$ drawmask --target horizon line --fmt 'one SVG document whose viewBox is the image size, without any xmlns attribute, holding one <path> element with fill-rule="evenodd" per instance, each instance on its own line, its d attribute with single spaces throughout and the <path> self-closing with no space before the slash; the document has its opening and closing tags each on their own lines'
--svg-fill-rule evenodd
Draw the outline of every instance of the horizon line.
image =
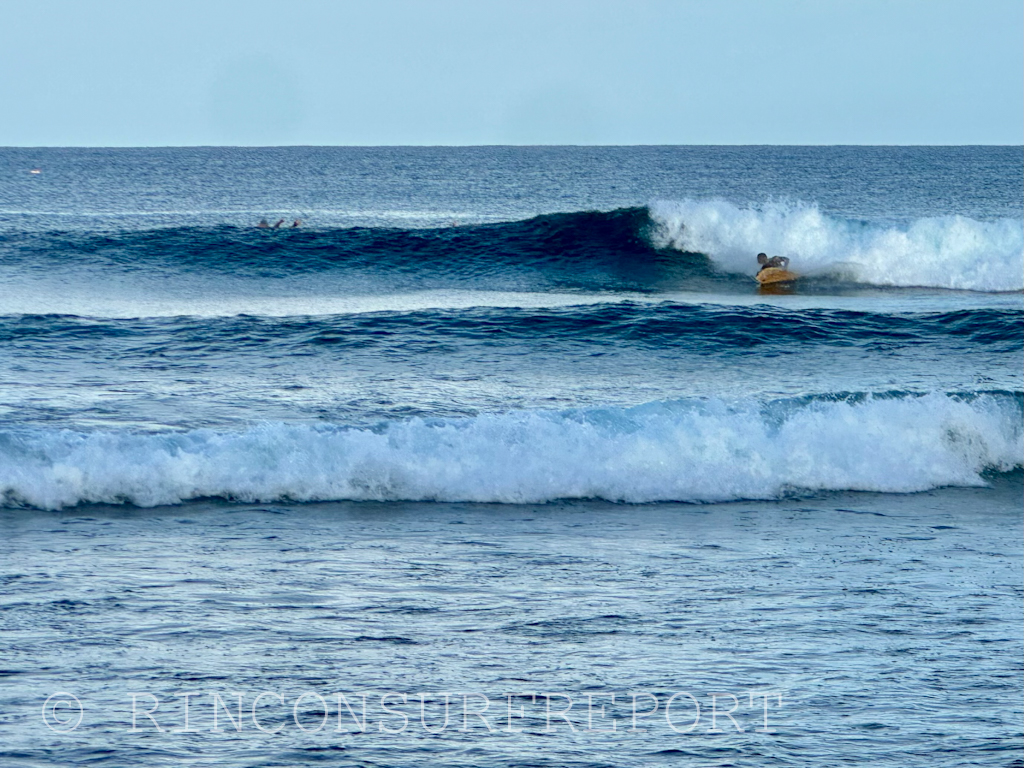
<svg viewBox="0 0 1024 768">
<path fill-rule="evenodd" d="M 966 147 L 1005 147 L 1024 148 L 1024 143 L 1018 144 L 984 142 L 980 143 L 924 143 L 920 144 L 906 143 L 879 144 L 859 143 L 783 143 L 779 144 L 757 143 L 666 144 L 661 143 L 611 144 L 500 144 L 496 143 L 462 144 L 132 144 L 126 145 L 104 144 L 28 145 L 15 144 L 0 145 L 0 149 L 183 149 L 187 148 L 232 149 L 336 148 L 386 149 L 405 148 L 575 148 L 632 148 L 645 147 L 656 148 L 679 147 L 808 147 L 832 148 L 847 147 L 879 148 L 900 147 L 928 147 L 943 148 Z"/>
</svg>

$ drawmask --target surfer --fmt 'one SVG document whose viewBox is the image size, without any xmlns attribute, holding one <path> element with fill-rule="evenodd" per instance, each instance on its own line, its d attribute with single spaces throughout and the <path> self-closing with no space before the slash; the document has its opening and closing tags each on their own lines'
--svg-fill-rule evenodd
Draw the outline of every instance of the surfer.
<svg viewBox="0 0 1024 768">
<path fill-rule="evenodd" d="M 257 228 L 269 228 L 270 226 L 267 220 L 265 218 L 260 220 L 260 221 L 257 225 L 256 224 Z"/>
<path fill-rule="evenodd" d="M 770 258 L 764 253 L 759 253 L 757 256 L 757 261 L 761 266 L 759 272 L 769 268 L 788 269 L 789 261 L 787 257 L 774 256 Z"/>
<path fill-rule="evenodd" d="M 285 219 L 282 218 L 277 221 L 272 227 L 272 229 L 276 229 L 280 228 L 283 223 L 284 223 Z"/>
<path fill-rule="evenodd" d="M 292 223 L 291 228 L 296 228 L 300 227 L 302 223 L 300 219 L 294 219 L 293 224 Z"/>
</svg>

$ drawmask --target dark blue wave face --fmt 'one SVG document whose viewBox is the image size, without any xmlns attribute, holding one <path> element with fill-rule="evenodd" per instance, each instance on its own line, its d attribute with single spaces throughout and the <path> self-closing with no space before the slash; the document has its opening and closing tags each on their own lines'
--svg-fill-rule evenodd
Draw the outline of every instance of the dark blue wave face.
<svg viewBox="0 0 1024 768">
<path fill-rule="evenodd" d="M 673 349 L 692 353 L 741 354 L 754 347 L 794 348 L 805 352 L 815 346 L 861 347 L 880 351 L 926 345 L 952 352 L 976 349 L 995 354 L 1024 352 L 1024 311 L 987 309 L 899 315 L 840 310 L 812 309 L 795 312 L 773 307 L 743 307 L 624 302 L 617 304 L 540 310 L 479 308 L 456 311 L 392 312 L 316 317 L 270 318 L 253 317 L 207 318 L 161 318 L 108 321 L 62 316 L 23 316 L 0 318 L 0 342 L 19 343 L 23 351 L 67 343 L 120 344 L 140 355 L 153 355 L 173 339 L 196 353 L 236 353 L 250 348 L 261 355 L 287 354 L 322 345 L 356 349 L 403 350 L 409 353 L 429 353 L 440 344 L 497 345 L 552 342 L 662 350 Z"/>
<path fill-rule="evenodd" d="M 716 253 L 684 248 L 689 225 L 677 221 L 660 209 L 632 208 L 603 212 L 584 212 L 544 215 L 522 221 L 437 228 L 407 229 L 354 227 L 338 229 L 180 228 L 105 233 L 41 232 L 0 235 L 3 278 L 31 293 L 31 280 L 47 274 L 61 274 L 78 287 L 95 282 L 94 293 L 117 292 L 111 281 L 149 283 L 140 291 L 152 293 L 189 282 L 189 292 L 232 292 L 223 280 L 246 284 L 249 291 L 271 292 L 298 288 L 301 292 L 350 295 L 446 289 L 499 291 L 688 292 L 753 293 L 757 261 L 754 249 L 737 261 L 734 245 L 715 246 Z M 963 239 L 957 220 L 938 224 L 939 233 L 920 235 L 913 254 L 890 253 L 891 266 L 878 265 L 877 242 L 858 257 L 871 263 L 855 268 L 841 261 L 819 264 L 797 261 L 792 269 L 804 271 L 798 285 L 776 286 L 775 292 L 809 295 L 840 295 L 867 290 L 891 290 L 890 285 L 979 288 L 1003 292 L 1020 282 L 1014 262 L 1020 259 L 1021 226 L 1005 220 L 996 226 L 971 221 L 977 236 L 989 238 L 990 257 L 969 248 L 962 253 L 949 252 L 951 246 L 931 243 L 929 237 Z M 855 250 L 865 248 L 860 224 L 836 240 Z M 878 242 L 908 236 L 895 230 L 872 232 Z M 952 260 L 949 270 L 934 271 L 934 259 Z M 715 217 L 724 214 L 712 206 L 692 214 Z M 732 231 L 716 234 L 701 237 L 738 236 Z M 835 223 L 837 233 L 853 225 Z M 53 292 L 52 285 L 37 290 Z M 918 262 L 908 266 L 910 255 Z"/>
<path fill-rule="evenodd" d="M 652 226 L 646 208 L 546 215 L 524 221 L 427 229 L 354 228 L 336 229 L 179 228 L 102 234 L 59 232 L 0 236 L 6 263 L 32 269 L 47 264 L 56 269 L 102 268 L 129 273 L 170 271 L 174 273 L 254 279 L 269 279 L 316 275 L 342 277 L 351 284 L 423 289 L 458 286 L 492 290 L 552 289 L 649 291 L 668 286 L 725 286 L 739 282 L 749 288 L 749 280 L 717 272 L 705 256 L 654 247 L 646 231 Z"/>
<path fill-rule="evenodd" d="M 27 315 L 0 319 L 0 359 L 10 420 L 24 422 L 195 426 L 245 422 L 252 419 L 315 420 L 363 424 L 411 416 L 456 416 L 508 409 L 624 405 L 690 396 L 745 397 L 751 394 L 796 396 L 834 391 L 923 391 L 1018 390 L 1024 339 L 1024 311 L 980 309 L 938 313 L 893 314 L 835 310 L 623 302 L 547 309 L 491 308 L 350 314 L 315 317 L 188 317 L 111 320 Z M 39 398 L 39 386 L 53 395 Z"/>
</svg>

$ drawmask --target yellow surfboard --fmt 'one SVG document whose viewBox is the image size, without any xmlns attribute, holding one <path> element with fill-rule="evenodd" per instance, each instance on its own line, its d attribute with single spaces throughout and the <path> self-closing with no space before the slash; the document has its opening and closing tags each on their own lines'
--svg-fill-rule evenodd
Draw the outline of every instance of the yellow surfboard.
<svg viewBox="0 0 1024 768">
<path fill-rule="evenodd" d="M 768 267 L 758 272 L 755 278 L 762 285 L 778 283 L 791 282 L 798 279 L 799 275 L 788 270 L 775 267 Z"/>
</svg>

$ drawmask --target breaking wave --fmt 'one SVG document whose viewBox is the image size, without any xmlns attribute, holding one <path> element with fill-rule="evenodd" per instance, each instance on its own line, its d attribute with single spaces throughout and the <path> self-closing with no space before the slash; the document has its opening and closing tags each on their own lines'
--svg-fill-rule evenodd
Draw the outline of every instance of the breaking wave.
<svg viewBox="0 0 1024 768">
<path fill-rule="evenodd" d="M 777 498 L 796 493 L 830 490 L 913 492 L 944 486 L 983 486 L 983 473 L 1012 471 L 1022 465 L 1024 393 L 839 394 L 769 401 L 681 400 L 627 408 L 596 408 L 565 411 L 521 411 L 453 419 L 393 421 L 372 429 L 327 425 L 267 423 L 239 432 L 200 430 L 166 435 L 121 431 L 89 432 L 20 428 L 0 431 L 0 497 L 5 505 L 55 509 L 83 503 L 123 503 L 150 507 L 206 497 L 252 502 L 354 500 L 537 503 L 570 498 L 595 498 L 632 503 L 670 501 L 701 502 Z"/>
<path fill-rule="evenodd" d="M 979 221 L 961 216 L 922 218 L 900 227 L 842 219 L 826 215 L 814 204 L 772 202 L 745 209 L 725 200 L 705 201 L 654 202 L 649 209 L 653 223 L 652 239 L 656 246 L 707 255 L 722 271 L 750 274 L 757 270 L 751 255 L 762 251 L 791 258 L 793 270 L 803 274 L 836 277 L 881 286 L 928 287 L 992 292 L 1017 291 L 1024 288 L 1024 222 L 1017 220 Z"/>
<path fill-rule="evenodd" d="M 512 291 L 591 290 L 661 291 L 666 290 L 750 290 L 757 252 L 789 256 L 794 270 L 812 279 L 813 291 L 828 291 L 829 282 L 1001 292 L 1024 289 L 1024 222 L 1017 220 L 980 221 L 960 216 L 921 218 L 900 227 L 827 216 L 814 204 L 772 202 L 745 208 L 724 200 L 686 200 L 604 212 L 588 211 L 541 215 L 528 220 L 436 229 L 344 228 L 273 231 L 223 226 L 210 228 L 186 227 L 93 234 L 58 232 L 0 235 L 1 279 L 10 281 L 11 295 L 77 295 L 84 290 L 110 295 L 112 273 L 120 275 L 116 292 L 134 289 L 145 296 L 158 296 L 173 289 L 193 297 L 215 289 L 217 296 L 269 278 L 307 279 L 299 285 L 305 294 L 323 289 L 331 296 L 416 290 L 459 289 Z M 7 311 L 27 311 L 24 300 Z M 62 289 L 50 283 L 64 275 Z"/>
</svg>

